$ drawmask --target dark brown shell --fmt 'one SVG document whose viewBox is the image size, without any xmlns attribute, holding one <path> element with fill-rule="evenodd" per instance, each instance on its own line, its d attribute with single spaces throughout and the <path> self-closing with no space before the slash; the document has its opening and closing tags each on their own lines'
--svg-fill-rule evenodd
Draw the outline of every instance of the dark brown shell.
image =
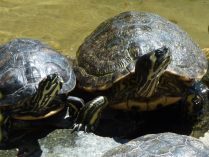
<svg viewBox="0 0 209 157">
<path fill-rule="evenodd" d="M 117 157 L 121 156 L 132 157 L 132 156 L 139 157 L 179 157 L 177 156 L 186 157 L 204 157 L 209 156 L 209 147 L 199 140 L 193 137 L 172 133 L 166 132 L 168 133 L 151 134 L 145 135 L 137 138 L 107 151 L 102 157 Z"/>
</svg>

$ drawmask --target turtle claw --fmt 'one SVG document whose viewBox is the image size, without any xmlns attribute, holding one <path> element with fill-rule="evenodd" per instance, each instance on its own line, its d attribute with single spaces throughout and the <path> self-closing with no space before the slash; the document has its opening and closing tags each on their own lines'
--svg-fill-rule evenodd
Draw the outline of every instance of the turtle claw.
<svg viewBox="0 0 209 157">
<path fill-rule="evenodd" d="M 86 125 L 84 128 L 84 132 L 87 132 L 88 128 Z"/>
<path fill-rule="evenodd" d="M 78 124 L 77 131 L 80 131 L 82 127 L 82 124 Z"/>
<path fill-rule="evenodd" d="M 74 124 L 71 132 L 72 133 L 76 131 L 80 131 L 83 126 L 81 123 L 79 124 Z"/>
<path fill-rule="evenodd" d="M 89 127 L 88 125 L 84 125 L 80 123 L 81 124 L 74 124 L 74 125 L 71 132 L 72 133 L 76 131 L 81 131 L 82 130 L 86 133 L 90 131 L 88 130 L 93 130 L 91 131 L 95 130 L 93 128 L 95 127 Z"/>
</svg>

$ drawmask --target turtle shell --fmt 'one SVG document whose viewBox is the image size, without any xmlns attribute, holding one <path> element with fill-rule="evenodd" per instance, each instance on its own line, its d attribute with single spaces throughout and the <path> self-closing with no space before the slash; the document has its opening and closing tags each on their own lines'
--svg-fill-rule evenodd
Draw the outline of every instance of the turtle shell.
<svg viewBox="0 0 209 157">
<path fill-rule="evenodd" d="M 180 78 L 188 80 L 189 79 L 200 80 L 207 71 L 207 61 L 205 55 L 196 43 L 181 29 L 177 25 L 158 15 L 151 13 L 130 11 L 132 12 L 125 12 L 107 20 L 99 25 L 94 32 L 90 34 L 79 48 L 77 52 L 77 62 L 76 75 L 79 81 L 78 84 L 79 86 L 89 90 L 99 89 L 101 90 L 112 86 L 112 84 L 132 73 L 135 71 L 135 62 L 137 58 L 149 52 L 164 46 L 168 47 L 171 50 L 172 60 L 166 70 L 168 72 L 180 76 Z"/>
<path fill-rule="evenodd" d="M 44 44 L 37 40 L 27 39 L 23 39 L 15 39 L 8 43 L 0 47 L 0 90 L 2 97 L 0 101 L 0 107 L 6 106 L 8 105 L 12 105 L 16 103 L 20 100 L 29 96 L 35 93 L 37 88 L 40 81 L 48 75 L 53 73 L 57 73 L 63 78 L 64 82 L 63 86 L 61 90 L 60 94 L 70 92 L 75 86 L 76 82 L 75 75 L 72 69 L 71 64 L 65 57 L 55 51 Z"/>
<path fill-rule="evenodd" d="M 114 148 L 106 152 L 103 156 L 104 157 L 110 157 L 108 156 L 114 157 L 125 156 L 129 157 L 133 156 L 142 157 L 191 157 L 204 157 L 209 156 L 209 147 L 204 144 L 199 140 L 195 138 L 189 136 L 181 135 L 173 133 L 161 133 L 157 134 L 151 134 L 140 137 L 133 140 L 127 143 Z"/>
</svg>

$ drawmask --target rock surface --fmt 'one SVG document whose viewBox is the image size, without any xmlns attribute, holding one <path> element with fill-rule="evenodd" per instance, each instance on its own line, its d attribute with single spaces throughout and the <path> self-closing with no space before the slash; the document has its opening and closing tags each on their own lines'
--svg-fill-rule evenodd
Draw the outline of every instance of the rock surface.
<svg viewBox="0 0 209 157">
<path fill-rule="evenodd" d="M 42 157 L 84 157 L 82 156 L 89 157 L 100 157 L 107 151 L 120 145 L 121 143 L 126 142 L 125 140 L 119 142 L 113 138 L 97 136 L 97 135 L 90 133 L 85 133 L 81 131 L 81 132 L 71 134 L 69 129 L 59 129 L 61 130 L 56 130 L 48 135 L 48 136 L 44 138 L 39 140 L 39 141 L 41 145 L 41 149 L 43 150 Z M 0 151 L 0 156 L 5 157 L 12 157 L 16 156 L 16 152 L 14 148 L 13 150 L 4 150 Z M 205 133 L 205 137 L 200 137 L 200 140 L 204 143 L 209 146 L 209 133 Z"/>
<path fill-rule="evenodd" d="M 84 157 L 82 156 L 89 157 L 96 157 L 100 156 L 106 151 L 120 144 L 113 139 L 112 138 L 96 136 L 96 135 L 92 133 L 88 133 L 80 132 L 72 134 L 72 137 L 70 134 L 70 130 L 56 130 L 56 131 L 49 135 L 45 138 L 41 140 L 40 141 L 43 152 L 42 156 L 45 157 L 70 157 L 68 156 L 75 157 Z"/>
<path fill-rule="evenodd" d="M 69 129 L 58 129 L 60 130 L 56 130 L 48 135 L 48 136 L 44 138 L 39 140 L 41 147 L 42 151 L 43 149 L 42 157 L 84 157 L 82 156 L 89 157 L 97 157 L 101 156 L 104 152 L 116 146 L 120 145 L 120 143 L 115 141 L 113 138 L 103 137 L 98 136 L 93 134 L 94 133 L 89 133 L 79 132 L 71 134 Z M 0 157 L 15 157 L 17 153 L 15 150 L 1 150 L 0 153 Z"/>
</svg>

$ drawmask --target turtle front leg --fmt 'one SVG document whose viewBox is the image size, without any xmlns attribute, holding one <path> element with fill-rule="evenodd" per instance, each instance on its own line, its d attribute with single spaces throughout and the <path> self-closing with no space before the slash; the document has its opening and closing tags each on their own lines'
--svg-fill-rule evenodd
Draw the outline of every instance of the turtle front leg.
<svg viewBox="0 0 209 157">
<path fill-rule="evenodd" d="M 94 130 L 96 125 L 100 119 L 101 113 L 106 107 L 108 103 L 108 102 L 107 98 L 103 96 L 100 96 L 88 102 L 79 112 L 72 130 L 72 132 L 81 130 L 82 128 L 86 132 L 90 130 Z"/>
<path fill-rule="evenodd" d="M 158 49 L 139 57 L 136 62 L 135 71 L 137 85 L 138 87 L 137 92 L 137 96 L 144 97 L 151 97 L 154 93 L 158 84 L 159 80 L 159 79 L 164 72 L 167 67 L 171 61 L 171 54 L 168 48 L 164 47 Z"/>
<path fill-rule="evenodd" d="M 63 129 L 63 128 L 67 129 L 72 127 L 74 123 L 75 118 L 77 117 L 79 112 L 84 106 L 84 104 L 85 104 L 83 99 L 73 96 L 68 96 L 66 99 L 65 95 L 63 99 L 60 95 L 57 102 L 56 101 L 53 103 L 57 103 L 64 104 L 62 105 L 67 107 L 60 113 L 56 114 L 56 116 L 56 117 L 60 118 L 57 120 L 60 120 L 55 122 L 51 122 L 51 126 L 56 126 L 54 127 L 59 128 Z M 57 115 L 61 115 L 61 118 L 60 116 L 58 117 Z M 57 100 L 56 98 L 55 100 Z"/>
<path fill-rule="evenodd" d="M 67 105 L 69 108 L 69 116 L 73 118 L 77 117 L 78 114 L 82 107 L 83 108 L 85 105 L 84 100 L 78 97 L 72 96 L 68 96 L 67 99 Z"/>
</svg>

